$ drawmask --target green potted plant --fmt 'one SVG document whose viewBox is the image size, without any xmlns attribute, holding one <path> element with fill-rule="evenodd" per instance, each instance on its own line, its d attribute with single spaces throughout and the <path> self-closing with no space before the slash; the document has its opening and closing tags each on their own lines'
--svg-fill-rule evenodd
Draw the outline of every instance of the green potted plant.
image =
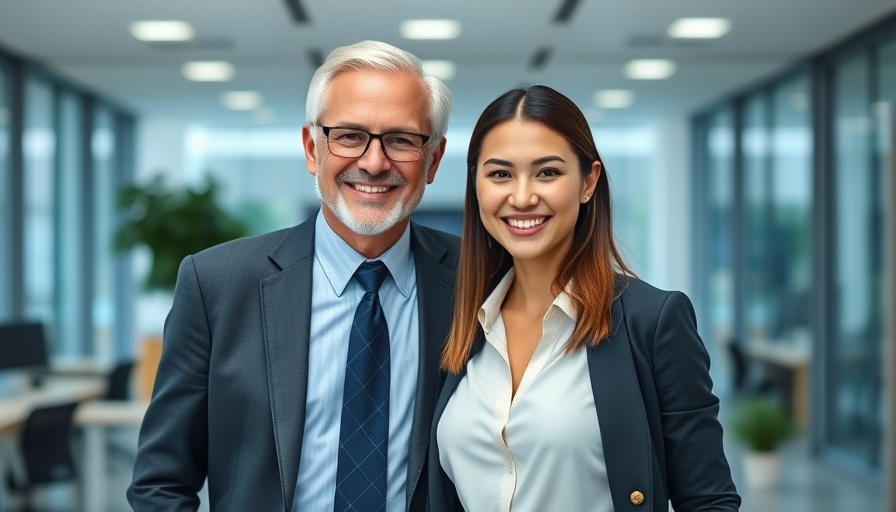
<svg viewBox="0 0 896 512">
<path fill-rule="evenodd" d="M 734 436 L 745 445 L 744 464 L 745 476 L 748 486 L 759 489 L 772 487 L 777 483 L 780 470 L 780 455 L 778 449 L 785 442 L 795 435 L 796 429 L 792 420 L 778 404 L 766 398 L 758 397 L 741 401 L 735 408 L 731 425 Z"/>
<path fill-rule="evenodd" d="M 217 244 L 245 236 L 247 231 L 245 225 L 229 215 L 220 207 L 218 196 L 219 187 L 211 177 L 207 177 L 204 189 L 169 188 L 162 177 L 158 176 L 145 185 L 128 185 L 117 191 L 116 206 L 125 216 L 114 236 L 114 248 L 122 252 L 142 245 L 150 250 L 152 257 L 151 268 L 144 282 L 146 292 L 160 292 L 170 294 L 174 290 L 180 262 L 187 256 Z M 136 370 L 138 395 L 142 400 L 149 400 L 162 347 L 162 334 L 150 332 L 142 336 Z"/>
<path fill-rule="evenodd" d="M 168 188 L 163 177 L 158 176 L 145 185 L 128 185 L 118 191 L 117 208 L 126 216 L 114 236 L 114 246 L 118 251 L 128 250 L 141 244 L 152 252 L 152 266 L 144 284 L 147 291 L 157 290 L 170 291 L 174 289 L 179 265 L 184 257 L 217 244 L 244 236 L 247 230 L 244 224 L 230 216 L 220 207 L 218 196 L 219 187 L 211 177 L 207 177 L 204 190 L 195 190 L 188 188 Z"/>
</svg>

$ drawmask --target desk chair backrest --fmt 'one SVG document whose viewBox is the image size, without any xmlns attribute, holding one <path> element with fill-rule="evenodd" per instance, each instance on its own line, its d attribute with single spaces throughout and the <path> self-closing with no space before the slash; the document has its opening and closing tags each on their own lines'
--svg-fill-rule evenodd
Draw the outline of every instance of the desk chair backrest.
<svg viewBox="0 0 896 512">
<path fill-rule="evenodd" d="M 134 361 L 126 361 L 116 365 L 110 373 L 108 379 L 108 387 L 107 392 L 104 398 L 108 400 L 122 401 L 130 399 L 131 376 L 134 365 Z"/>
<path fill-rule="evenodd" d="M 26 486 L 70 480 L 75 479 L 75 465 L 71 449 L 71 438 L 74 412 L 78 404 L 73 402 L 58 405 L 35 408 L 31 411 L 22 428 L 21 435 L 21 446 L 23 461 L 25 465 L 27 478 Z"/>
</svg>

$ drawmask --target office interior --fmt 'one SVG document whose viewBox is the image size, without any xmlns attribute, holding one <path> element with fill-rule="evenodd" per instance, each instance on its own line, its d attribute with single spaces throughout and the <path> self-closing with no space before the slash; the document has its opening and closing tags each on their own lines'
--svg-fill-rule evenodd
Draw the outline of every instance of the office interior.
<svg viewBox="0 0 896 512">
<path fill-rule="evenodd" d="M 489 101 L 511 87 L 541 83 L 563 91 L 584 109 L 612 182 L 615 230 L 626 259 L 641 278 L 661 288 L 683 290 L 692 299 L 708 354 L 733 474 L 747 511 L 896 511 L 894 354 L 896 303 L 896 4 L 891 0 L 763 0 L 755 2 L 684 0 L 679 2 L 582 0 L 419 3 L 310 2 L 306 0 L 158 2 L 140 5 L 102 0 L 33 0 L 27 3 L 0 2 L 0 430 L 0 510 L 16 510 L 27 497 L 48 510 L 128 510 L 124 495 L 136 446 L 136 431 L 148 398 L 172 290 L 146 288 L 154 257 L 148 248 L 115 249 L 116 232 L 141 211 L 119 201 L 122 188 L 135 184 L 201 192 L 214 179 L 222 208 L 251 235 L 294 225 L 314 213 L 318 201 L 300 147 L 305 95 L 311 74 L 330 49 L 366 38 L 379 39 L 414 52 L 451 86 L 455 100 L 445 157 L 414 218 L 459 234 L 466 147 L 476 116 Z M 795 435 L 784 443 L 782 474 L 770 487 L 748 484 L 743 463 L 747 450 L 730 431 L 737 404 L 759 393 L 783 407 L 795 425 Z M 71 403 L 66 436 L 72 456 L 72 473 L 24 493 L 8 480 L 24 476 L 23 431 L 32 410 Z M 172 41 L 138 41 L 132 23 L 145 20 L 182 21 L 189 30 Z M 716 38 L 673 36 L 672 25 L 681 18 L 725 19 Z M 188 62 L 226 63 L 223 79 L 189 80 Z M 450 21 L 413 34 L 406 20 Z M 37 340 L 46 351 L 21 352 L 23 339 Z"/>
</svg>

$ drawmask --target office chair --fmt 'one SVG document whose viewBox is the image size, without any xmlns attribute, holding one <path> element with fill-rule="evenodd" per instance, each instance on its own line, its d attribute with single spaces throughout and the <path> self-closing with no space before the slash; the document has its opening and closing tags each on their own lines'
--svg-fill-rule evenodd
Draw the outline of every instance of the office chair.
<svg viewBox="0 0 896 512">
<path fill-rule="evenodd" d="M 29 414 L 21 430 L 19 445 L 25 473 L 17 478 L 13 473 L 9 473 L 9 488 L 24 495 L 24 510 L 32 510 L 32 492 L 35 486 L 60 482 L 74 481 L 76 477 L 76 468 L 71 447 L 71 438 L 74 413 L 78 403 L 71 402 L 62 404 L 35 408 Z"/>
<path fill-rule="evenodd" d="M 107 391 L 102 400 L 115 401 L 126 401 L 131 399 L 131 375 L 135 363 L 131 361 L 124 361 L 117 364 L 108 375 Z M 131 468 L 136 458 L 135 448 L 131 447 L 132 443 L 113 439 L 117 436 L 120 437 L 128 433 L 127 429 L 119 429 L 115 427 L 107 427 L 107 441 L 106 445 L 107 457 L 109 461 L 116 459 L 124 462 Z"/>
<path fill-rule="evenodd" d="M 771 366 L 761 361 L 754 360 L 746 354 L 740 341 L 735 339 L 726 344 L 732 366 L 732 386 L 735 396 L 741 397 L 764 396 L 769 396 L 777 399 L 786 410 L 792 410 L 793 405 L 791 400 L 793 383 L 789 372 Z"/>
<path fill-rule="evenodd" d="M 108 376 L 107 391 L 103 400 L 124 401 L 130 399 L 131 375 L 134 365 L 134 361 L 125 361 L 117 364 L 111 371 Z"/>
</svg>

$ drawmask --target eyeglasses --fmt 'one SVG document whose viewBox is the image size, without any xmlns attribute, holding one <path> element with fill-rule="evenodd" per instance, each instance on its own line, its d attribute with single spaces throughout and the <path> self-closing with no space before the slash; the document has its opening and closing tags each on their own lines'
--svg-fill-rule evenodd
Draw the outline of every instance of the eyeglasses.
<svg viewBox="0 0 896 512">
<path fill-rule="evenodd" d="M 366 152 L 373 139 L 379 139 L 386 157 L 395 162 L 409 162 L 419 160 L 423 153 L 423 147 L 431 136 L 421 134 L 402 132 L 392 132 L 377 134 L 354 128 L 347 128 L 320 126 L 327 139 L 328 149 L 334 155 L 347 158 L 359 158 Z"/>
</svg>

